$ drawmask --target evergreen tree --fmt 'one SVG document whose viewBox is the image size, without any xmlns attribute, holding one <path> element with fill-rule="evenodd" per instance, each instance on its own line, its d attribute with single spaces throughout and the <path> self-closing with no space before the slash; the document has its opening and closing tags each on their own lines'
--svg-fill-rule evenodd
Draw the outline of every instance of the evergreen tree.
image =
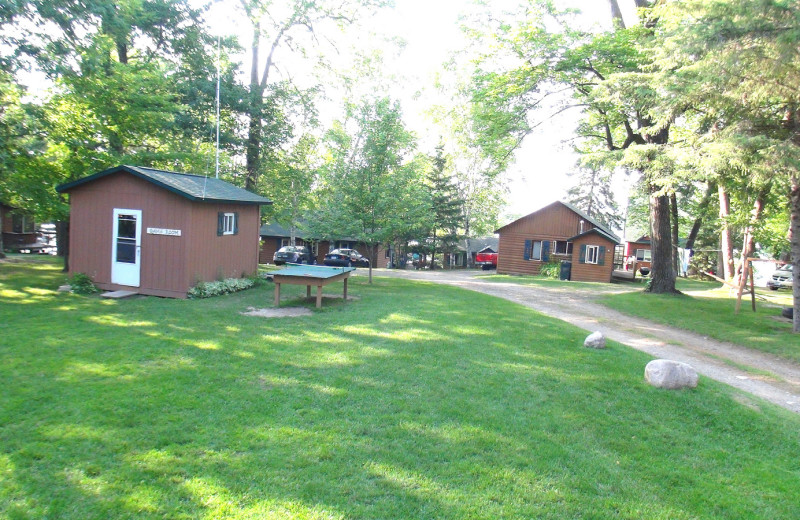
<svg viewBox="0 0 800 520">
<path fill-rule="evenodd" d="M 459 227 L 462 221 L 463 211 L 463 202 L 460 197 L 458 188 L 453 179 L 446 170 L 447 160 L 444 154 L 444 144 L 439 144 L 436 149 L 436 154 L 432 159 L 432 167 L 427 177 L 430 195 L 431 207 L 431 237 L 432 261 L 435 261 L 437 251 L 444 253 L 453 253 L 458 245 L 459 237 Z"/>
</svg>

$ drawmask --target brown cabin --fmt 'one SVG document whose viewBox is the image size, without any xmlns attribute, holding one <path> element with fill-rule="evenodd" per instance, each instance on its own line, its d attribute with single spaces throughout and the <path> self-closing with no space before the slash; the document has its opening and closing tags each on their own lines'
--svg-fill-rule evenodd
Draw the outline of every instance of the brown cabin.
<svg viewBox="0 0 800 520">
<path fill-rule="evenodd" d="M 269 200 L 221 180 L 204 176 L 123 165 L 56 187 L 57 191 L 70 195 L 70 273 L 86 273 L 101 290 L 129 290 L 142 294 L 168 297 L 185 298 L 189 289 L 200 282 L 254 275 L 258 269 L 260 205 L 271 204 Z"/>
<path fill-rule="evenodd" d="M 630 268 L 634 270 L 639 270 L 643 267 L 649 271 L 651 267 L 651 240 L 649 236 L 645 235 L 636 240 L 625 243 L 625 269 Z"/>
<path fill-rule="evenodd" d="M 14 252 L 37 243 L 38 236 L 36 232 L 34 219 L 30 214 L 18 208 L 13 207 L 0 202 L 0 208 L 2 224 L 2 229 L 3 247 Z"/>
<path fill-rule="evenodd" d="M 363 244 L 354 239 L 331 240 L 316 240 L 303 229 L 299 228 L 295 233 L 295 245 L 302 246 L 309 246 L 318 264 L 322 265 L 325 257 L 330 251 L 339 248 L 356 249 L 363 255 L 369 258 L 368 250 Z M 290 245 L 292 235 L 288 229 L 277 223 L 262 224 L 260 231 L 261 244 L 259 258 L 260 264 L 269 264 L 273 262 L 274 255 L 281 247 Z M 389 254 L 388 249 L 379 245 L 376 251 L 376 261 L 374 267 L 386 268 L 389 263 Z"/>
<path fill-rule="evenodd" d="M 610 282 L 613 269 L 613 254 L 615 245 L 619 243 L 619 239 L 613 233 L 598 222 L 568 203 L 557 201 L 498 229 L 499 239 L 498 264 L 497 273 L 504 274 L 534 275 L 539 274 L 541 266 L 550 262 L 566 261 L 571 263 L 569 280 L 581 281 Z"/>
</svg>

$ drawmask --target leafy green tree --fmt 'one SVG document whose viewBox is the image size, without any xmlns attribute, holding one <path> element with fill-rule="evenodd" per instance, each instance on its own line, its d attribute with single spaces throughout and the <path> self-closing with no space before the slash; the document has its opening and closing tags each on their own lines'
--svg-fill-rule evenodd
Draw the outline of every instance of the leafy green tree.
<svg viewBox="0 0 800 520">
<path fill-rule="evenodd" d="M 240 4 L 249 22 L 252 33 L 251 58 L 248 91 L 246 99 L 247 134 L 246 147 L 246 189 L 255 190 L 258 184 L 259 175 L 263 170 L 263 150 L 285 143 L 288 139 L 270 142 L 277 134 L 273 132 L 265 132 L 265 128 L 277 124 L 273 117 L 275 113 L 269 110 L 270 98 L 279 95 L 288 88 L 285 83 L 281 86 L 273 79 L 273 72 L 278 66 L 279 49 L 285 47 L 298 59 L 305 59 L 308 55 L 307 47 L 325 39 L 319 32 L 332 25 L 343 28 L 353 23 L 361 12 L 370 8 L 383 5 L 383 0 L 345 0 L 336 4 L 319 0 L 291 0 L 287 2 L 275 2 L 271 0 L 240 0 Z M 267 48 L 266 55 L 262 62 L 261 53 L 263 39 Z M 308 98 L 303 95 L 302 100 L 308 102 Z M 283 133 L 290 134 L 292 130 L 288 129 Z"/>
<path fill-rule="evenodd" d="M 414 170 L 405 162 L 416 146 L 414 136 L 405 129 L 399 104 L 386 97 L 348 107 L 348 119 L 335 125 L 327 136 L 327 159 L 323 169 L 319 207 L 311 225 L 313 233 L 322 238 L 352 237 L 366 245 L 370 255 L 370 283 L 377 245 L 386 243 L 397 236 L 397 217 L 406 209 L 402 204 L 409 192 L 409 179 Z"/>
<path fill-rule="evenodd" d="M 313 136 L 306 134 L 301 138 L 290 152 L 281 154 L 279 160 L 270 162 L 273 168 L 265 174 L 269 180 L 265 185 L 263 191 L 267 197 L 273 201 L 266 216 L 281 223 L 288 224 L 291 234 L 290 238 L 291 244 L 295 244 L 298 225 L 306 218 L 312 209 L 315 198 L 313 189 L 317 178 L 317 141 Z"/>
<path fill-rule="evenodd" d="M 656 119 L 661 92 L 645 71 L 651 61 L 646 51 L 652 37 L 652 29 L 648 23 L 628 28 L 619 20 L 616 30 L 606 33 L 579 30 L 573 12 L 558 12 L 550 1 L 530 0 L 512 21 L 502 19 L 484 31 L 497 40 L 494 52 L 478 62 L 473 81 L 473 119 L 485 153 L 497 168 L 503 169 L 516 148 L 533 128 L 549 123 L 550 118 L 542 116 L 540 109 L 548 106 L 555 114 L 573 108 L 582 108 L 584 116 L 578 130 L 586 154 L 590 149 L 610 172 L 620 166 L 639 172 L 645 182 L 650 200 L 650 233 L 653 247 L 652 292 L 675 292 L 670 202 L 674 163 L 667 153 L 672 120 Z M 553 105 L 547 101 L 566 89 L 572 99 Z"/>
<path fill-rule="evenodd" d="M 620 229 L 622 225 L 622 220 L 611 184 L 611 173 L 591 168 L 582 168 L 576 172 L 572 174 L 577 180 L 573 187 L 569 188 L 567 192 L 567 200 L 590 216 L 611 229 Z"/>
<path fill-rule="evenodd" d="M 800 81 L 800 62 L 797 58 L 800 39 L 800 16 L 794 2 L 786 0 L 746 0 L 716 1 L 685 0 L 681 2 L 667 2 L 653 13 L 660 18 L 656 33 L 658 44 L 654 49 L 655 63 L 662 72 L 660 79 L 664 88 L 669 89 L 674 111 L 664 113 L 663 118 L 671 118 L 680 107 L 691 106 L 700 108 L 716 121 L 716 133 L 719 140 L 736 140 L 741 143 L 749 142 L 748 149 L 758 151 L 757 161 L 753 163 L 754 180 L 762 173 L 776 180 L 763 179 L 753 206 L 754 216 L 766 195 L 764 191 L 771 182 L 785 187 L 791 213 L 792 259 L 796 268 L 800 268 L 800 128 L 800 91 L 795 87 Z M 800 276 L 794 286 L 795 315 L 793 331 L 800 332 Z"/>
</svg>

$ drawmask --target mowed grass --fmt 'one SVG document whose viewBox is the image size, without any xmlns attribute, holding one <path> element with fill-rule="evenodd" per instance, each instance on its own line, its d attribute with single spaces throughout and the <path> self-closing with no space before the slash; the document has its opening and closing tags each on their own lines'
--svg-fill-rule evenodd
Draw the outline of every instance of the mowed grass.
<svg viewBox="0 0 800 520">
<path fill-rule="evenodd" d="M 599 302 L 620 312 L 691 331 L 720 340 L 775 354 L 796 362 L 800 362 L 800 335 L 792 333 L 792 322 L 781 317 L 781 306 L 756 300 L 756 312 L 753 312 L 749 293 L 744 294 L 739 313 L 735 314 L 736 296 L 718 283 L 679 279 L 677 287 L 683 294 L 673 295 L 650 294 L 640 291 L 603 296 Z M 773 300 L 786 296 L 781 291 Z"/>
<path fill-rule="evenodd" d="M 240 310 L 271 306 L 272 286 L 197 302 L 144 298 L 117 301 L 53 292 L 64 277 L 53 264 L 0 264 L 0 379 L 3 385 L 0 413 L 0 518 L 106 519 L 111 518 L 304 519 L 627 518 L 631 519 L 800 518 L 800 418 L 702 377 L 696 390 L 675 392 L 653 389 L 642 381 L 646 355 L 613 343 L 602 352 L 583 348 L 584 332 L 506 301 L 450 287 L 379 277 L 369 286 L 364 275 L 351 280 L 352 302 L 329 301 L 310 318 L 270 319 L 242 316 Z M 304 294 L 304 288 L 286 287 L 288 300 Z"/>
</svg>

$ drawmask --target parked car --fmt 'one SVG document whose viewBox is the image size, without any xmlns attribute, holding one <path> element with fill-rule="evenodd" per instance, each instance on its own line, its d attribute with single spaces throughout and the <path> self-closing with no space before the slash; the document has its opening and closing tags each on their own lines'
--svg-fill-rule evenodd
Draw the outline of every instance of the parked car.
<svg viewBox="0 0 800 520">
<path fill-rule="evenodd" d="M 273 257 L 273 263 L 276 265 L 282 265 L 286 263 L 290 263 L 303 264 L 301 263 L 311 264 L 315 263 L 313 255 L 309 248 L 304 246 L 284 246 L 275 253 Z"/>
<path fill-rule="evenodd" d="M 777 290 L 781 288 L 787 288 L 791 289 L 793 285 L 793 264 L 787 264 L 775 271 L 770 280 L 767 281 L 767 287 L 772 290 Z"/>
<path fill-rule="evenodd" d="M 359 252 L 353 249 L 334 249 L 324 257 L 323 263 L 328 266 L 342 266 L 369 267 L 370 263 L 369 259 L 360 254 Z"/>
</svg>

